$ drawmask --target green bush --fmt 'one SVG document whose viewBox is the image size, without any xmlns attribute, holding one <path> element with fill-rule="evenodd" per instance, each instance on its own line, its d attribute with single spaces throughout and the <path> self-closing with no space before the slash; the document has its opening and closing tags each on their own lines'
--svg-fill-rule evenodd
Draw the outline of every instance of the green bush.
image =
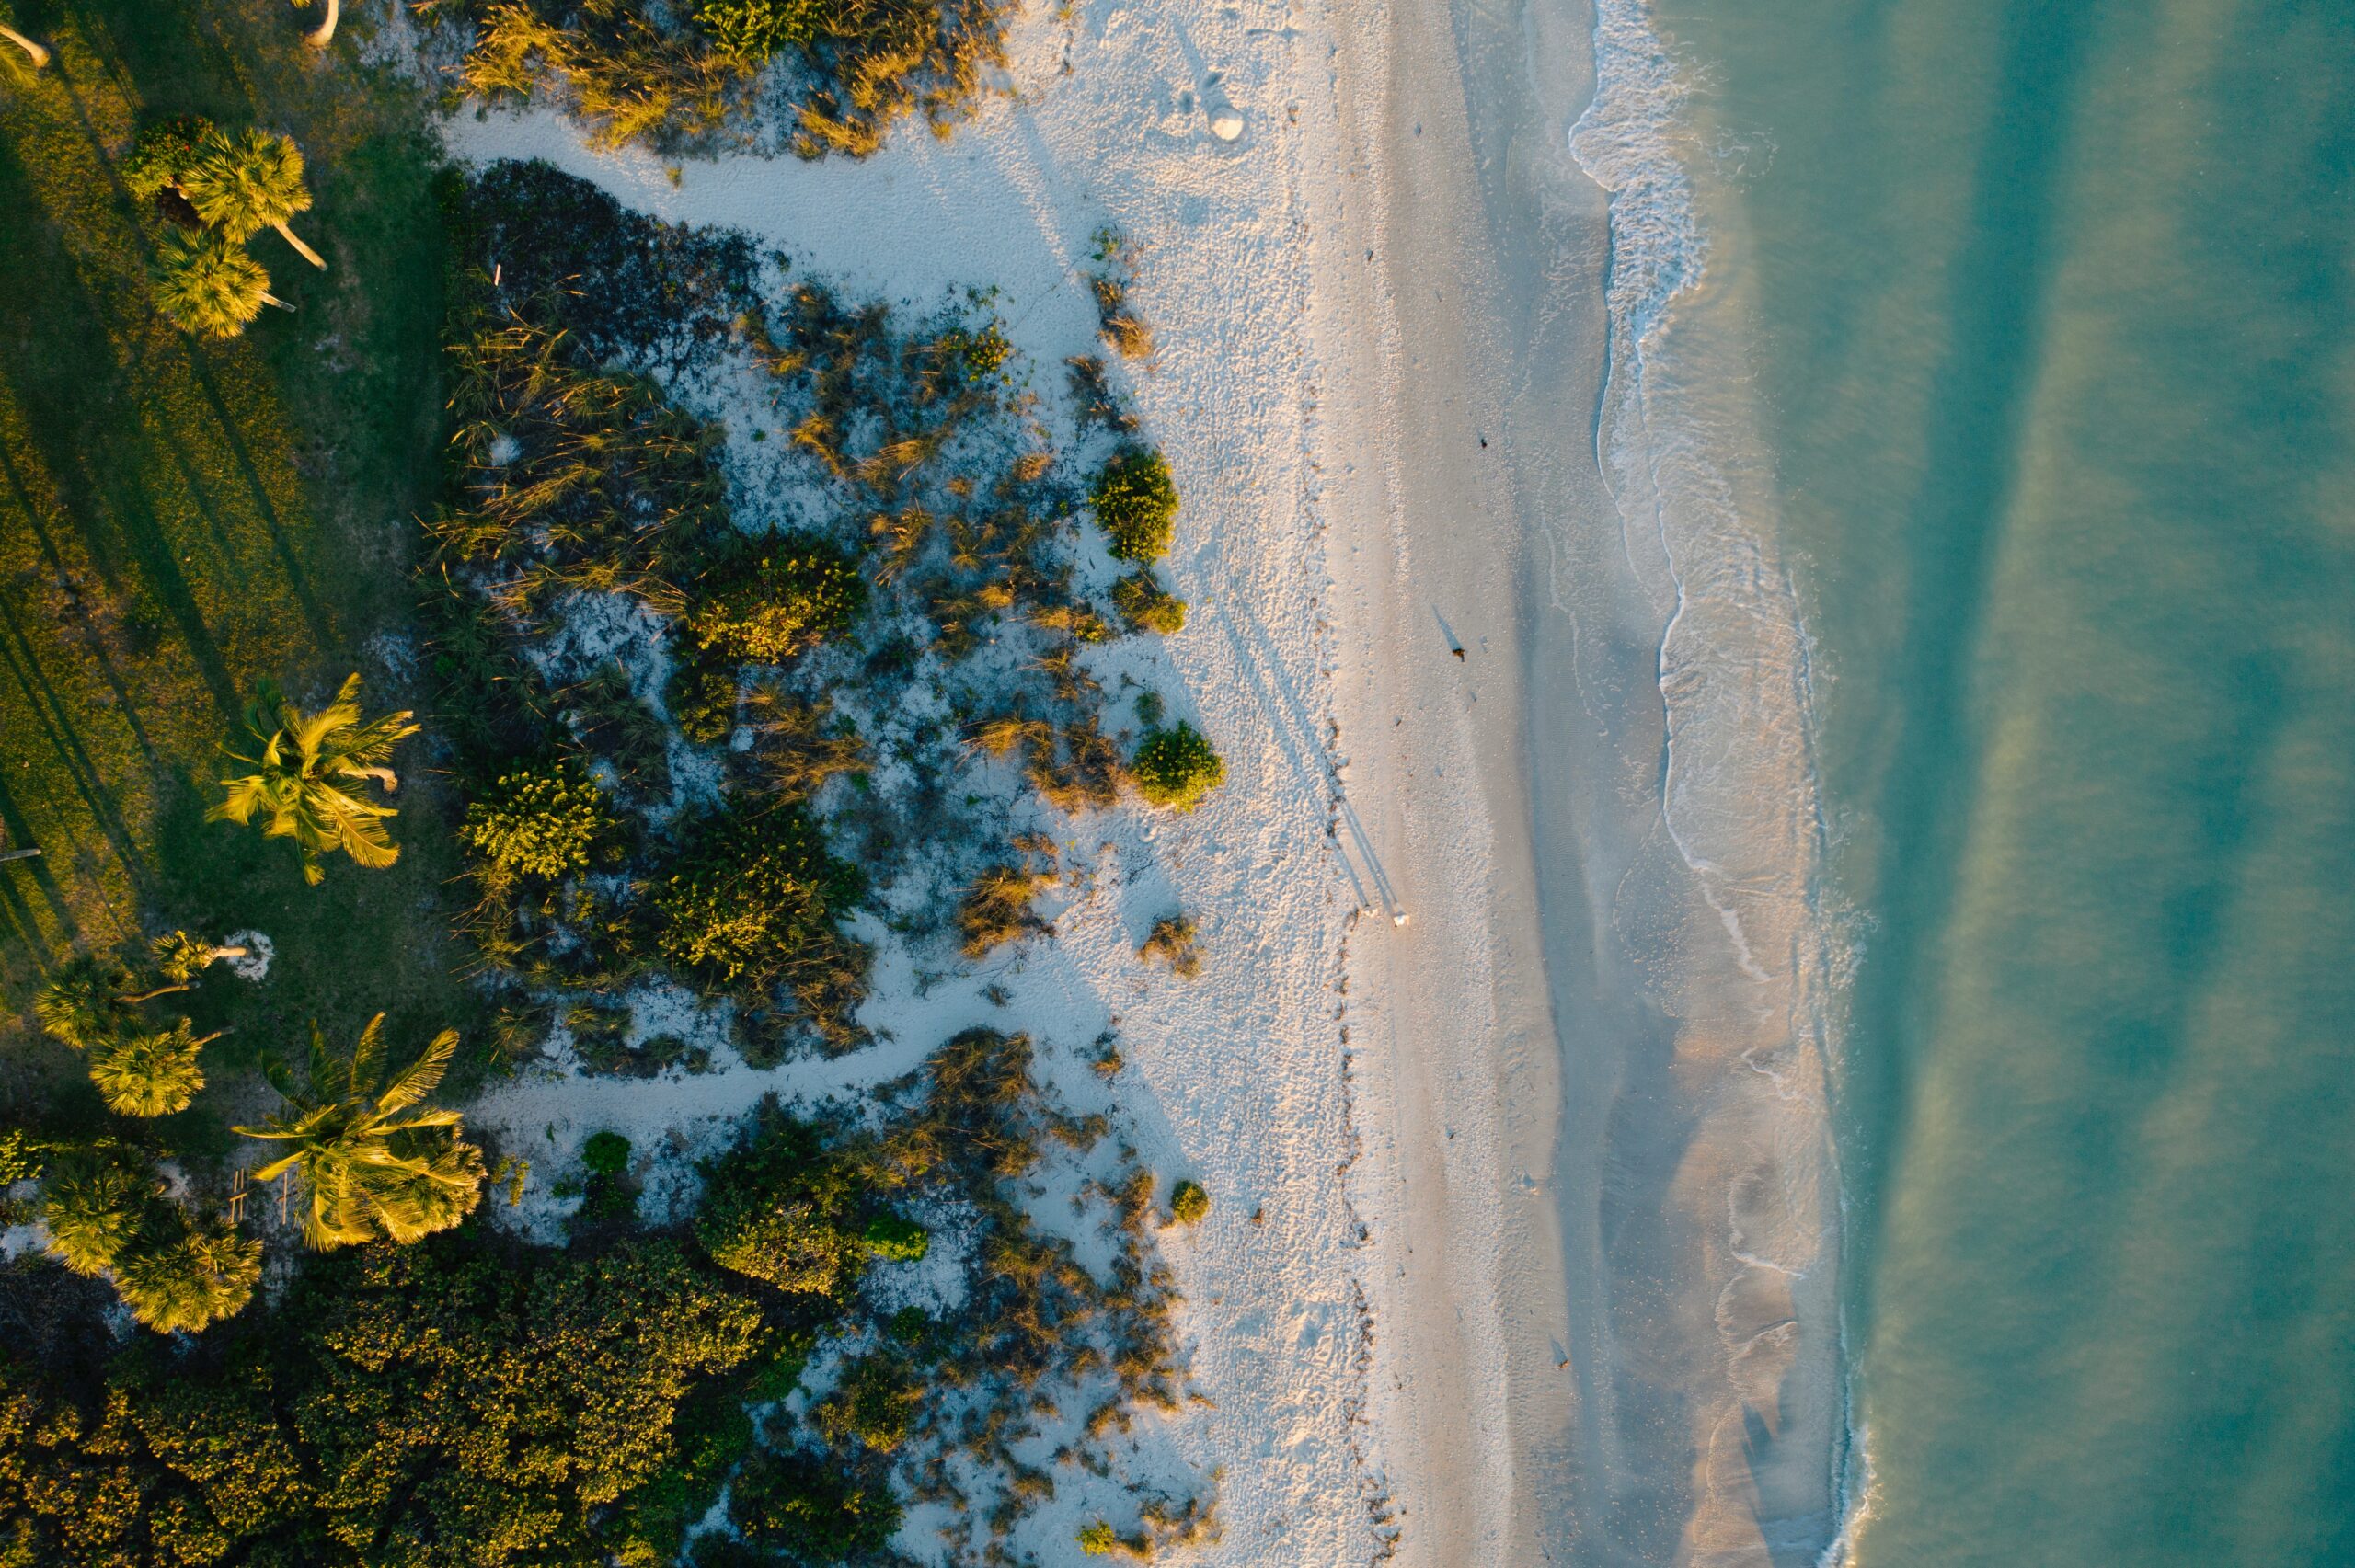
<svg viewBox="0 0 2355 1568">
<path fill-rule="evenodd" d="M 693 832 L 689 847 L 653 895 L 657 948 L 664 959 L 694 978 L 719 986 L 765 991 L 804 963 L 844 946 L 833 922 L 856 898 L 857 873 L 828 854 L 820 829 L 796 807 L 757 815 L 739 808 L 708 819 Z"/>
<path fill-rule="evenodd" d="M 1113 557 L 1143 565 L 1159 559 L 1168 549 L 1180 500 L 1163 455 L 1155 449 L 1130 444 L 1115 454 L 1100 472 L 1088 497 L 1097 520 L 1109 537 Z"/>
<path fill-rule="evenodd" d="M 699 744 L 715 744 L 729 738 L 735 726 L 739 682 L 734 668 L 717 658 L 689 648 L 674 667 L 664 693 L 666 704 L 685 739 Z"/>
<path fill-rule="evenodd" d="M 842 1385 L 817 1412 L 820 1425 L 836 1443 L 853 1437 L 876 1454 L 892 1454 L 905 1442 L 912 1425 L 914 1408 L 922 1400 L 922 1391 L 910 1380 L 906 1368 L 891 1357 L 873 1355 L 853 1365 L 845 1373 Z"/>
<path fill-rule="evenodd" d="M 463 841 L 492 866 L 508 875 L 559 878 L 588 869 L 593 846 L 616 824 L 601 790 L 573 763 L 559 761 L 517 769 L 501 775 L 480 797 L 469 805 L 459 834 Z"/>
<path fill-rule="evenodd" d="M 861 1185 L 844 1162 L 825 1149 L 816 1128 L 766 1110 L 738 1146 L 707 1166 L 704 1201 L 695 1221 L 695 1234 L 716 1264 L 792 1294 L 829 1295 L 855 1281 L 866 1260 L 866 1249 L 848 1225 Z"/>
<path fill-rule="evenodd" d="M 684 624 L 698 649 L 740 662 L 776 665 L 849 627 L 865 603 L 866 585 L 852 560 L 818 541 L 788 536 L 753 567 L 738 574 L 689 609 Z"/>
<path fill-rule="evenodd" d="M 1181 721 L 1169 728 L 1150 730 L 1139 749 L 1132 769 L 1140 791 L 1150 803 L 1185 812 L 1195 807 L 1206 793 L 1224 783 L 1224 765 L 1208 740 L 1186 722 Z"/>
<path fill-rule="evenodd" d="M 592 1175 L 610 1176 L 620 1174 L 627 1169 L 632 1150 L 631 1140 L 615 1130 L 599 1130 L 584 1141 L 581 1155 L 583 1165 Z"/>
<path fill-rule="evenodd" d="M 195 165 L 199 146 L 214 132 L 213 123 L 203 116 L 184 114 L 142 128 L 123 159 L 120 170 L 125 187 L 135 199 L 151 200 L 167 189 L 177 189 L 185 174 Z"/>
<path fill-rule="evenodd" d="M 1148 568 L 1142 568 L 1117 580 L 1110 590 L 1114 606 L 1133 629 L 1166 635 L 1175 635 L 1186 625 L 1188 603 L 1166 591 Z"/>
<path fill-rule="evenodd" d="M 898 1528 L 902 1509 L 887 1481 L 864 1484 L 843 1473 L 838 1458 L 760 1451 L 750 1458 L 729 1485 L 729 1519 L 748 1541 L 802 1562 L 833 1562 L 883 1550 Z"/>
<path fill-rule="evenodd" d="M 912 1263 L 921 1261 L 928 1251 L 929 1234 L 923 1226 L 896 1215 L 882 1215 L 870 1221 L 865 1229 L 864 1239 L 867 1251 L 876 1257 L 888 1261 Z"/>
<path fill-rule="evenodd" d="M 1122 1543 L 1114 1528 L 1107 1522 L 1099 1519 L 1085 1527 L 1076 1534 L 1076 1542 L 1086 1555 L 1109 1555 L 1119 1550 Z"/>
<path fill-rule="evenodd" d="M 1203 1187 L 1191 1178 L 1178 1181 L 1173 1190 L 1171 1197 L 1171 1214 L 1177 1223 L 1189 1226 L 1196 1224 L 1207 1217 L 1211 1208 L 1211 1199 Z"/>
</svg>

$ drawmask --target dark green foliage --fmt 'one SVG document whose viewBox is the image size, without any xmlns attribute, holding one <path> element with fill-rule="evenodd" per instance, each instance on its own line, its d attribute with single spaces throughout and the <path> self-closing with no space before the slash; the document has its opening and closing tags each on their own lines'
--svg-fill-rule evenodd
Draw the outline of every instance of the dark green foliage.
<svg viewBox="0 0 2355 1568">
<path fill-rule="evenodd" d="M 560 761 L 505 773 L 467 807 L 461 839 L 495 871 L 507 876 L 559 878 L 588 869 L 597 841 L 612 832 L 615 824 L 603 794 L 577 765 Z"/>
<path fill-rule="evenodd" d="M 668 728 L 648 704 L 634 693 L 627 673 L 615 664 L 609 664 L 562 693 L 565 713 L 582 746 L 610 761 L 625 794 L 643 799 L 664 800 L 671 792 Z"/>
<path fill-rule="evenodd" d="M 881 1551 L 900 1526 L 901 1508 L 886 1480 L 854 1480 L 837 1457 L 764 1451 L 755 1454 L 731 1482 L 729 1518 L 749 1543 L 787 1553 L 792 1561 L 831 1563 Z"/>
<path fill-rule="evenodd" d="M 913 1381 L 907 1368 L 892 1356 L 879 1354 L 860 1359 L 848 1368 L 837 1391 L 821 1405 L 816 1415 L 821 1428 L 837 1444 L 854 1440 L 875 1454 L 893 1454 L 905 1441 L 924 1391 Z"/>
<path fill-rule="evenodd" d="M 685 739 L 707 746 L 728 738 L 734 728 L 739 683 L 735 669 L 717 656 L 706 656 L 691 647 L 682 650 L 666 687 L 664 701 Z"/>
<path fill-rule="evenodd" d="M 1133 629 L 1166 635 L 1174 635 L 1185 626 L 1188 604 L 1168 592 L 1148 568 L 1141 568 L 1115 581 L 1110 593 L 1114 606 Z"/>
<path fill-rule="evenodd" d="M 1146 566 L 1160 558 L 1169 547 L 1180 502 L 1164 456 L 1156 449 L 1131 444 L 1115 454 L 1100 471 L 1088 498 L 1097 521 L 1109 538 L 1113 557 Z"/>
<path fill-rule="evenodd" d="M 486 286 L 494 262 L 500 269 L 504 297 L 560 304 L 564 325 L 576 334 L 591 362 L 653 355 L 663 360 L 728 335 L 738 314 L 753 303 L 759 254 L 751 240 L 740 232 L 665 223 L 623 205 L 596 185 L 540 162 L 500 161 L 488 167 L 455 197 L 466 223 L 460 255 Z"/>
<path fill-rule="evenodd" d="M 788 807 L 760 814 L 741 808 L 719 814 L 691 829 L 687 848 L 653 896 L 657 949 L 679 971 L 712 988 L 760 999 L 780 984 L 797 988 L 827 980 L 832 970 L 847 967 L 863 977 L 866 965 L 833 925 L 859 896 L 860 882 L 856 870 L 830 856 L 819 828 L 798 808 Z"/>
<path fill-rule="evenodd" d="M 632 1148 L 630 1140 L 624 1135 L 609 1130 L 593 1133 L 583 1144 L 582 1160 L 584 1166 L 593 1174 L 609 1176 L 621 1173 L 627 1169 Z"/>
<path fill-rule="evenodd" d="M 777 665 L 847 628 L 865 604 L 866 586 L 855 565 L 838 551 L 806 536 L 784 535 L 766 553 L 701 592 L 684 618 L 686 630 L 700 650 L 733 662 Z"/>
<path fill-rule="evenodd" d="M 1182 719 L 1171 727 L 1148 731 L 1131 767 L 1141 794 L 1151 803 L 1178 811 L 1191 810 L 1208 792 L 1224 782 L 1224 765 L 1206 738 Z"/>
</svg>

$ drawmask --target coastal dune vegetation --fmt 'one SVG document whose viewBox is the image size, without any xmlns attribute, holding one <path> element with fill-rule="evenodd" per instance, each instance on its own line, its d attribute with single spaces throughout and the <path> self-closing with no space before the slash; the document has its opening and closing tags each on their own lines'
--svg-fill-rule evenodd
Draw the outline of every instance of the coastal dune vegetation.
<svg viewBox="0 0 2355 1568">
<path fill-rule="evenodd" d="M 965 1030 L 879 1092 L 752 1110 L 671 1205 L 640 1207 L 653 1150 L 600 1130 L 555 1184 L 466 1108 L 483 1086 L 524 1070 L 669 1080 L 714 1067 L 713 1047 L 636 1024 L 648 996 L 684 996 L 752 1068 L 861 1049 L 876 947 L 886 940 L 972 959 L 1054 933 L 1033 904 L 1062 875 L 1052 825 L 1121 804 L 1191 810 L 1223 773 L 1208 740 L 1097 657 L 1124 637 L 1178 635 L 1186 609 L 1155 573 L 1180 520 L 1176 486 L 1101 362 L 1080 355 L 1051 407 L 980 290 L 925 310 L 852 298 L 728 235 L 661 225 L 544 166 L 442 167 L 410 86 L 343 56 L 332 4 L 306 34 L 273 6 L 73 10 L 36 85 L 0 102 L 13 191 L 40 220 L 0 239 L 20 276 L 59 279 L 63 299 L 0 348 L 12 682 L 0 698 L 5 843 L 40 851 L 7 874 L 0 1196 L 18 1239 L 0 1277 L 0 1563 L 884 1563 L 916 1518 L 959 1562 L 1005 1562 L 1025 1520 L 1074 1486 L 1094 1501 L 1072 1550 L 1145 1555 L 1216 1534 L 1212 1477 L 1109 1503 L 1130 1423 L 1190 1398 L 1155 1242 L 1163 1187 L 1100 1109 L 1067 1106 L 1017 1028 Z M 953 124 L 997 48 L 995 6 L 893 3 L 439 15 L 500 92 L 558 87 L 616 139 L 693 139 L 763 89 L 787 93 L 797 151 L 864 153 L 898 120 Z M 1143 354 L 1151 334 L 1124 298 L 1107 304 L 1107 342 Z M 1190 921 L 1147 944 L 1181 976 L 1200 962 Z M 507 1221 L 527 1198 L 564 1203 L 561 1241 Z M 762 387 L 756 427 L 706 395 L 730 379 Z M 635 109 L 596 95 L 651 60 Z M 1194 1224 L 1208 1198 L 1181 1184 L 1167 1212 Z"/>
</svg>

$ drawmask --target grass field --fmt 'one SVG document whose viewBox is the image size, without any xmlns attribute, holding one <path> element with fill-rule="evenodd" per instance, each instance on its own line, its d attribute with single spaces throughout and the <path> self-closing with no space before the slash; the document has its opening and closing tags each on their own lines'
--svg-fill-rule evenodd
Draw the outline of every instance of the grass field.
<svg viewBox="0 0 2355 1568">
<path fill-rule="evenodd" d="M 74 1059 L 30 1031 L 24 1015 L 42 975 L 73 948 L 107 948 L 181 923 L 212 936 L 257 926 L 277 941 L 278 968 L 258 990 L 217 972 L 190 1008 L 235 1033 L 207 1055 L 217 1077 L 316 1016 L 347 1036 L 369 1013 L 386 1009 L 404 1044 L 463 1013 L 442 887 L 454 867 L 421 739 L 402 752 L 401 864 L 373 874 L 334 858 L 324 887 L 305 888 L 288 844 L 203 819 L 247 696 L 264 675 L 315 701 L 352 669 L 370 679 L 372 705 L 408 701 L 379 655 L 406 635 L 414 523 L 439 482 L 441 229 L 429 186 L 438 155 L 416 94 L 358 61 L 359 13 L 324 57 L 300 41 L 307 16 L 280 0 L 18 0 L 10 24 L 49 43 L 55 60 L 37 74 L 11 50 L 0 65 L 0 847 L 40 846 L 41 857 L 0 867 L 0 990 L 7 1004 L 0 1093 L 14 1101 L 73 1081 Z M 305 152 L 316 206 L 293 224 L 332 264 L 322 275 L 266 232 L 251 246 L 297 315 L 267 312 L 242 340 L 201 345 L 155 315 L 144 280 L 158 223 L 123 192 L 113 164 L 145 118 L 190 112 L 287 131 Z"/>
</svg>

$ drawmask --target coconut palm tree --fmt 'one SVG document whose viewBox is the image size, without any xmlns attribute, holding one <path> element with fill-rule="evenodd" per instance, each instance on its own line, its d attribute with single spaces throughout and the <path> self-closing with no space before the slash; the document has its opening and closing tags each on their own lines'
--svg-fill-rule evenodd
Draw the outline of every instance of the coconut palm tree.
<svg viewBox="0 0 2355 1568">
<path fill-rule="evenodd" d="M 79 1150 L 61 1159 L 48 1175 L 42 1219 L 50 1234 L 49 1249 L 70 1271 L 94 1276 L 109 1269 L 138 1233 L 149 1205 L 162 1193 L 155 1174 L 136 1168 L 113 1148 Z"/>
<path fill-rule="evenodd" d="M 304 183 L 304 159 L 291 137 L 256 127 L 234 134 L 216 131 L 206 138 L 180 186 L 200 217 L 238 244 L 263 228 L 271 228 L 310 263 L 324 269 L 326 260 L 293 233 L 287 220 L 310 207 L 313 201 Z"/>
<path fill-rule="evenodd" d="M 219 1032 L 197 1037 L 190 1019 L 183 1018 L 171 1029 L 155 1033 L 124 1036 L 93 1050 L 89 1075 L 109 1110 L 119 1115 L 150 1117 L 174 1114 L 185 1109 L 206 1082 L 199 1061 L 201 1047 L 221 1036 Z"/>
<path fill-rule="evenodd" d="M 304 878 L 313 885 L 324 880 L 318 856 L 340 849 L 364 868 L 382 868 L 395 864 L 398 852 L 381 823 L 397 813 L 350 791 L 362 779 L 373 780 L 389 792 L 397 788 L 397 777 L 385 764 L 396 743 L 419 730 L 407 710 L 362 722 L 358 699 L 360 676 L 348 677 L 332 704 L 308 715 L 285 700 L 273 682 L 264 681 L 247 713 L 247 727 L 264 743 L 258 756 L 232 755 L 260 770 L 245 777 L 223 781 L 228 795 L 208 812 L 208 819 L 249 823 L 257 812 L 264 814 L 266 837 L 293 837 L 301 852 Z"/>
<path fill-rule="evenodd" d="M 266 1056 L 261 1066 L 267 1079 L 288 1102 L 288 1108 L 261 1127 L 236 1127 L 245 1137 L 293 1144 L 292 1151 L 253 1173 L 259 1183 L 299 1169 L 309 1198 L 303 1228 L 309 1245 L 323 1250 L 386 1238 L 405 1244 L 457 1224 L 478 1204 L 485 1170 L 480 1151 L 458 1137 L 461 1116 L 454 1110 L 416 1110 L 438 1084 L 458 1044 L 454 1029 L 437 1035 L 419 1059 L 385 1084 L 383 1013 L 367 1024 L 349 1059 L 334 1056 L 316 1024 L 312 1026 L 307 1088 L 298 1086 L 283 1060 Z"/>
<path fill-rule="evenodd" d="M 153 284 L 156 304 L 176 325 L 203 337 L 224 339 L 238 336 L 266 304 L 292 309 L 269 292 L 269 275 L 250 256 L 218 234 L 167 229 L 159 239 Z"/>
<path fill-rule="evenodd" d="M 119 1254 L 113 1267 L 117 1290 L 140 1323 L 159 1333 L 195 1332 L 241 1310 L 248 1303 L 261 1271 L 261 1243 L 218 1218 L 194 1219 L 176 1208 L 151 1217 L 149 1227 Z"/>
<path fill-rule="evenodd" d="M 175 930 L 155 939 L 150 949 L 163 976 L 179 985 L 190 985 L 214 962 L 250 956 L 247 945 L 217 945 L 185 931 Z"/>
<path fill-rule="evenodd" d="M 50 61 L 50 52 L 38 42 L 9 27 L 0 24 L 0 35 L 24 51 L 29 57 L 32 68 L 37 71 L 45 67 Z"/>
</svg>

